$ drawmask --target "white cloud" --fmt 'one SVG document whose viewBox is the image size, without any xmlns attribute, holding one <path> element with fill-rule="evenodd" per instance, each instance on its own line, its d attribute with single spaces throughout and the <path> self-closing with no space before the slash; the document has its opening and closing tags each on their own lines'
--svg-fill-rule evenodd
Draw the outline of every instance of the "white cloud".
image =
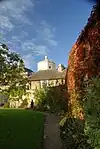
<svg viewBox="0 0 100 149">
<path fill-rule="evenodd" d="M 48 51 L 49 51 L 48 47 L 47 47 L 44 45 L 35 45 L 35 51 L 36 55 L 39 55 L 37 56 L 42 55 L 47 55 Z"/>
<path fill-rule="evenodd" d="M 27 68 L 32 68 L 32 65 L 35 63 L 34 58 L 31 54 L 27 54 L 29 55 L 24 55 L 23 58 L 25 65 Z"/>
<path fill-rule="evenodd" d="M 15 36 L 17 35 L 15 34 L 13 37 L 12 35 L 10 41 L 5 40 L 7 41 L 6 42 L 11 51 L 18 51 L 20 52 L 22 57 L 24 60 L 26 67 L 32 68 L 31 67 L 34 61 L 35 64 L 34 58 L 37 56 L 43 56 L 48 55 L 48 54 L 51 50 L 53 46 L 57 46 L 57 41 L 55 39 L 55 28 L 49 24 L 45 21 L 42 21 L 39 26 L 37 23 L 37 25 L 36 36 L 32 39 L 27 40 L 28 35 L 29 33 L 24 31 L 20 29 L 20 32 L 16 33 L 20 35 Z M 21 49 L 21 53 L 20 51 Z"/>
<path fill-rule="evenodd" d="M 31 40 L 29 41 L 25 41 L 22 45 L 22 50 L 25 51 L 33 51 L 35 46 L 35 45 Z"/>
<path fill-rule="evenodd" d="M 17 36 L 12 36 L 12 40 L 11 38 L 12 43 L 17 44 L 19 43 L 20 45 L 22 43 L 21 38 Z"/>
<path fill-rule="evenodd" d="M 28 16 L 26 15 L 30 13 L 26 13 L 31 10 L 32 10 L 33 13 L 34 4 L 34 0 L 8 0 L 3 2 L 0 5 L 0 30 L 6 33 L 7 33 L 7 31 L 12 31 L 14 28 L 14 32 L 15 30 L 14 35 L 12 35 L 13 32 L 11 32 L 11 37 L 9 37 L 9 41 L 8 42 L 5 35 L 5 39 L 12 52 L 13 50 L 17 51 L 21 51 L 21 55 L 25 55 L 23 56 L 25 63 L 25 65 L 30 68 L 34 60 L 35 56 L 43 56 L 47 55 L 51 48 L 57 46 L 58 43 L 57 42 L 55 39 L 55 28 L 44 20 L 40 21 L 40 23 L 33 22 L 33 19 L 32 22 L 29 18 L 29 14 Z M 28 25 L 33 25 L 34 23 L 33 31 L 33 35 L 35 35 L 36 36 L 32 39 L 28 38 L 30 37 L 30 28 L 26 28 L 30 26 L 25 26 Z M 16 27 L 16 26 L 19 27 L 19 31 L 17 33 Z M 24 26 L 26 30 L 27 31 L 21 30 L 24 28 L 20 28 Z M 18 24 L 15 26 L 16 22 Z M 26 56 L 26 53 L 30 53 L 28 54 Z M 35 18 L 36 20 L 36 16 L 35 14 Z"/>
<path fill-rule="evenodd" d="M 6 28 L 8 30 L 12 30 L 14 26 L 11 21 L 10 21 L 8 17 L 1 15 L 0 16 L 0 28 L 5 29 Z"/>
<path fill-rule="evenodd" d="M 54 37 L 55 33 L 55 28 L 51 25 L 46 22 L 47 21 L 42 20 L 40 24 L 40 28 L 38 28 L 36 32 L 37 32 L 37 36 L 38 40 L 43 41 L 41 42 L 45 42 L 50 46 L 57 46 L 58 43 L 57 42 L 55 39 L 55 35 Z"/>
<path fill-rule="evenodd" d="M 23 38 L 28 36 L 28 32 L 26 32 L 22 30 L 20 31 L 20 35 L 19 35 L 22 40 Z"/>
<path fill-rule="evenodd" d="M 30 53 L 36 56 L 43 55 L 47 55 L 47 53 L 49 50 L 47 46 L 40 44 L 38 44 L 38 45 L 34 43 L 31 41 L 27 41 L 23 43 L 22 46 L 23 51 L 25 51 L 32 52 Z"/>
<path fill-rule="evenodd" d="M 12 49 L 16 49 L 16 47 L 21 47 L 22 43 L 23 44 L 22 40 L 23 42 L 24 38 L 28 36 L 28 33 L 22 30 L 21 30 L 19 34 L 19 36 L 14 35 L 16 36 L 11 36 L 11 37 L 10 41 L 5 38 L 5 43 Z M 2 37 L 1 36 L 1 38 L 2 38 Z"/>
<path fill-rule="evenodd" d="M 23 51 L 23 53 L 30 53 L 30 54 L 26 56 L 25 61 L 26 64 L 27 62 L 27 66 L 31 64 L 31 60 L 34 61 L 31 59 L 37 56 L 43 56 L 48 55 L 48 52 L 50 52 L 52 47 L 55 46 L 53 47 L 57 46 L 58 43 L 57 42 L 55 39 L 55 28 L 51 25 L 49 24 L 45 21 L 41 21 L 41 23 L 37 25 L 36 34 L 36 35 L 35 39 L 27 40 L 26 40 L 23 42 L 21 42 L 21 48 Z M 20 39 L 18 38 L 15 40 L 17 41 Z"/>
<path fill-rule="evenodd" d="M 26 14 L 26 11 L 33 7 L 34 5 L 31 0 L 10 0 L 6 1 L 3 1 L 0 5 L 0 27 L 4 29 L 8 29 L 11 30 L 14 26 L 13 22 L 12 24 L 12 19 L 19 21 L 21 23 L 26 23 L 30 25 L 31 24 L 32 24 L 30 20 L 28 18 Z"/>
</svg>

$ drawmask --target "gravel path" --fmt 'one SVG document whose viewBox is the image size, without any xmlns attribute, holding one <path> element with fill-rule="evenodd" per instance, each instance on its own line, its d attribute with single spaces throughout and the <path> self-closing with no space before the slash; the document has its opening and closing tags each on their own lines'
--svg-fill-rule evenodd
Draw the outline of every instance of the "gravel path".
<svg viewBox="0 0 100 149">
<path fill-rule="evenodd" d="M 45 123 L 44 134 L 43 149 L 61 149 L 62 147 L 62 145 L 60 137 L 59 123 L 60 119 L 59 117 L 52 114 L 45 114 Z"/>
</svg>

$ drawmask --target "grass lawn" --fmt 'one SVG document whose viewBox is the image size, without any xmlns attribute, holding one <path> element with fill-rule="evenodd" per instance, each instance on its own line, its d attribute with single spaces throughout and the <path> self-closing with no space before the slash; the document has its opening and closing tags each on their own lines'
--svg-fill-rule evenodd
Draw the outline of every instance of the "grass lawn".
<svg viewBox="0 0 100 149">
<path fill-rule="evenodd" d="M 38 112 L 34 112 L 29 110 L 11 109 L 0 109 L 0 149 L 41 149 L 41 145 L 43 134 L 44 122 L 44 118 L 43 114 L 42 114 Z"/>
</svg>

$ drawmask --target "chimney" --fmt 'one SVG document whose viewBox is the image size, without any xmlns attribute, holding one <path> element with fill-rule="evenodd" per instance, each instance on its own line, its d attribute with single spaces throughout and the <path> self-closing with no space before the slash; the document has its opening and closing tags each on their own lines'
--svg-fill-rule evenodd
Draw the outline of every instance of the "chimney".
<svg viewBox="0 0 100 149">
<path fill-rule="evenodd" d="M 48 60 L 48 58 L 49 57 L 45 56 L 45 60 Z"/>
<path fill-rule="evenodd" d="M 58 67 L 58 72 L 62 72 L 63 70 L 62 64 L 59 64 Z"/>
</svg>

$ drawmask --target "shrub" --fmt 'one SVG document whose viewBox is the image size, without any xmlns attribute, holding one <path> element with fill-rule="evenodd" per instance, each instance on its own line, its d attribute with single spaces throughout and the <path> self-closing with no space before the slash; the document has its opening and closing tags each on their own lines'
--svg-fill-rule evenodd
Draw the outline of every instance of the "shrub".
<svg viewBox="0 0 100 149">
<path fill-rule="evenodd" d="M 68 114 L 61 120 L 60 125 L 60 136 L 63 142 L 63 145 L 64 149 L 71 149 L 69 148 L 74 149 L 91 149 L 90 145 L 87 142 L 87 136 L 84 135 L 84 120 L 81 120 L 77 118 L 72 118 L 74 117 Z"/>
<path fill-rule="evenodd" d="M 91 149 L 91 146 L 87 143 L 88 135 L 87 137 L 84 133 L 84 123 L 83 114 L 84 116 L 83 111 L 83 104 L 81 96 L 81 92 L 79 92 L 76 90 L 72 90 L 71 94 L 70 99 L 73 99 L 73 101 L 69 103 L 68 111 L 62 119 L 60 123 L 60 128 L 61 132 L 60 135 L 63 142 L 64 146 L 65 149 L 70 149 L 70 148 L 74 149 L 78 148 L 76 149 Z"/>
<path fill-rule="evenodd" d="M 3 107 L 4 108 L 9 108 L 10 107 L 9 102 L 6 102 Z"/>
<path fill-rule="evenodd" d="M 88 141 L 94 149 L 100 149 L 100 78 L 98 77 L 96 78 L 92 78 L 92 79 L 88 81 L 88 86 L 87 86 L 85 91 L 85 95 L 84 100 L 85 98 L 84 104 L 85 120 L 85 134 L 88 135 L 89 138 Z"/>
<path fill-rule="evenodd" d="M 48 92 L 47 88 L 42 88 L 38 89 L 36 88 L 34 92 L 35 103 L 36 105 L 36 110 L 45 111 L 47 108 L 46 102 L 47 94 L 47 90 Z"/>
<path fill-rule="evenodd" d="M 87 82 L 86 83 L 86 84 L 84 92 L 83 105 L 84 116 L 84 120 L 76 119 L 78 118 L 73 117 L 72 109 L 69 111 L 69 115 L 67 112 L 67 115 L 62 119 L 60 123 L 61 137 L 63 141 L 64 147 L 67 149 L 71 149 L 69 148 L 76 149 L 100 149 L 100 115 L 99 117 L 100 109 L 100 78 L 98 77 L 94 78 L 93 78 Z M 75 107 L 72 107 L 75 113 L 77 114 L 78 105 L 76 106 L 77 102 L 74 106 Z"/>
<path fill-rule="evenodd" d="M 52 113 L 56 113 L 57 114 L 63 112 L 61 111 L 66 111 L 66 109 L 67 105 L 66 100 L 63 95 L 63 89 L 59 87 L 46 87 L 38 89 L 35 90 L 34 95 L 34 96 L 36 103 L 37 106 L 40 111 L 47 111 Z"/>
<path fill-rule="evenodd" d="M 83 119 L 83 105 L 82 96 L 82 92 L 78 90 L 74 89 L 70 92 L 69 102 L 68 113 L 69 111 L 71 116 L 72 114 L 73 118 L 78 118 Z"/>
<path fill-rule="evenodd" d="M 21 108 L 26 108 L 28 105 L 28 99 L 24 98 L 26 99 L 22 100 L 22 102 L 20 106 L 18 107 Z"/>
</svg>

